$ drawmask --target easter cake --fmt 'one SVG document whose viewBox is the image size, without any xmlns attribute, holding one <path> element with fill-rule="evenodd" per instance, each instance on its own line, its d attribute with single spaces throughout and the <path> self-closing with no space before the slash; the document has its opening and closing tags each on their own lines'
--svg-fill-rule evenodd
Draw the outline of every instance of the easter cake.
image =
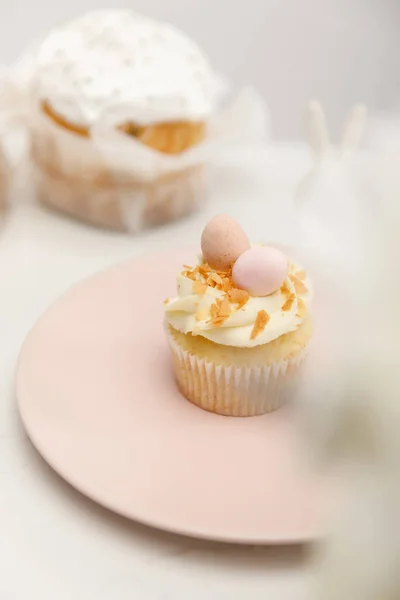
<svg viewBox="0 0 400 600">
<path fill-rule="evenodd" d="M 204 141 L 209 121 L 217 108 L 224 86 L 222 79 L 216 74 L 207 57 L 194 41 L 170 24 L 153 20 L 134 11 L 121 9 L 101 9 L 86 13 L 51 30 L 44 38 L 37 53 L 32 81 L 30 121 L 32 157 L 36 179 L 38 200 L 46 205 L 93 224 L 135 233 L 146 227 L 160 224 L 187 214 L 196 208 L 203 195 L 203 162 L 186 160 L 185 153 L 196 148 Z"/>
</svg>

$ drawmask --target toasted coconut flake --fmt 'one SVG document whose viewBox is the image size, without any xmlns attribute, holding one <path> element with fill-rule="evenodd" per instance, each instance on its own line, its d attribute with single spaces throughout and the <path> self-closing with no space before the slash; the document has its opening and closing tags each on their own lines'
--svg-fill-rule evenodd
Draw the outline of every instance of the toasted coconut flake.
<svg viewBox="0 0 400 600">
<path fill-rule="evenodd" d="M 307 307 L 303 300 L 301 299 L 302 298 L 298 299 L 298 304 L 296 316 L 300 317 L 299 318 L 303 319 L 306 317 L 308 310 L 307 312 Z"/>
<path fill-rule="evenodd" d="M 282 285 L 280 289 L 281 293 L 287 296 L 290 296 L 291 293 L 286 281 L 282 284 Z"/>
<path fill-rule="evenodd" d="M 222 278 L 227 277 L 231 278 L 232 273 L 232 269 L 230 268 L 227 270 L 216 270 L 215 272 Z"/>
<path fill-rule="evenodd" d="M 216 284 L 221 285 L 222 285 L 222 279 L 218 273 L 214 272 L 213 272 L 210 277 Z"/>
<path fill-rule="evenodd" d="M 295 295 L 294 294 L 290 294 L 289 298 L 286 301 L 282 307 L 282 311 L 286 312 L 290 310 L 292 307 L 293 303 L 295 299 Z"/>
<path fill-rule="evenodd" d="M 196 280 L 193 284 L 193 293 L 199 295 L 204 295 L 207 289 L 207 287 L 206 283 L 205 283 L 200 280 Z"/>
<path fill-rule="evenodd" d="M 211 324 L 214 326 L 219 327 L 225 322 L 226 318 L 227 317 L 217 317 L 211 320 Z"/>
<path fill-rule="evenodd" d="M 190 279 L 194 281 L 198 278 L 197 277 L 199 270 L 198 266 L 197 266 L 193 268 L 186 265 L 184 265 L 184 271 L 181 272 L 181 275 Z"/>
<path fill-rule="evenodd" d="M 231 313 L 230 305 L 229 300 L 227 296 L 224 296 L 220 305 L 219 306 L 219 316 L 222 317 L 229 317 Z"/>
<path fill-rule="evenodd" d="M 206 277 L 210 272 L 211 270 L 211 268 L 206 262 L 198 267 L 200 274 Z"/>
<path fill-rule="evenodd" d="M 164 304 L 168 304 L 170 300 L 168 299 L 170 298 L 168 298 L 164 300 Z"/>
<path fill-rule="evenodd" d="M 248 301 L 250 297 L 249 293 L 247 291 L 236 288 L 232 288 L 228 293 L 228 296 L 231 302 L 239 305 L 239 309 L 240 308 L 245 305 Z"/>
<path fill-rule="evenodd" d="M 302 293 L 306 293 L 309 291 L 308 290 L 304 283 L 294 275 L 292 274 L 289 276 L 294 284 L 296 292 L 300 294 Z"/>
<path fill-rule="evenodd" d="M 217 298 L 215 302 L 211 305 L 210 310 L 211 321 L 212 325 L 219 326 L 229 317 L 231 313 L 229 301 L 227 295 L 222 298 Z"/>
<path fill-rule="evenodd" d="M 211 319 L 215 319 L 218 315 L 219 309 L 218 310 L 218 305 L 215 303 L 213 303 L 210 308 L 210 315 Z"/>
<path fill-rule="evenodd" d="M 197 309 L 195 317 L 197 321 L 204 321 L 208 319 L 209 315 L 210 314 L 208 308 L 203 306 L 204 307 L 200 307 Z"/>
<path fill-rule="evenodd" d="M 195 293 L 201 294 L 206 292 L 200 291 L 204 289 L 202 284 L 226 293 L 230 291 L 234 286 L 232 279 L 232 267 L 230 266 L 228 270 L 213 270 L 206 262 L 193 268 L 187 265 L 183 265 L 185 270 L 181 274 L 197 283 L 196 284 Z M 243 297 L 241 302 L 245 303 Z"/>
<path fill-rule="evenodd" d="M 261 332 L 263 332 L 267 324 L 270 319 L 270 317 L 266 311 L 262 310 L 258 312 L 254 326 L 251 335 L 251 339 L 255 339 Z"/>
<path fill-rule="evenodd" d="M 298 271 L 294 273 L 294 274 L 296 278 L 302 280 L 306 279 L 306 272 L 303 268 L 303 270 Z"/>
<path fill-rule="evenodd" d="M 224 277 L 222 281 L 222 290 L 225 292 L 229 292 L 232 288 L 232 281 L 228 278 L 230 277 Z"/>
</svg>

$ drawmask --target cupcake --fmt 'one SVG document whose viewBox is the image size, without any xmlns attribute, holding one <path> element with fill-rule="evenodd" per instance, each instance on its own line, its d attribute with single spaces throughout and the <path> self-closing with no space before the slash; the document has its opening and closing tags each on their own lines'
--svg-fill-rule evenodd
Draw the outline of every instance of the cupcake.
<svg viewBox="0 0 400 600">
<path fill-rule="evenodd" d="M 207 122 L 214 110 L 222 90 L 221 82 L 211 69 L 207 60 L 196 44 L 170 25 L 154 21 L 129 10 L 102 10 L 88 13 L 53 30 L 43 41 L 38 51 L 32 85 L 31 111 L 32 157 L 36 172 L 38 198 L 45 204 L 97 225 L 134 231 L 182 216 L 195 208 L 201 198 L 203 174 L 201 165 L 188 158 L 189 153 L 205 139 Z"/>
<path fill-rule="evenodd" d="M 239 224 L 229 217 L 222 215 L 207 223 L 202 235 L 202 254 L 194 266 L 184 266 L 177 279 L 178 295 L 165 301 L 166 330 L 172 357 L 176 379 L 181 392 L 189 401 L 206 410 L 223 415 L 236 416 L 252 416 L 266 413 L 278 408 L 287 400 L 307 351 L 312 331 L 308 307 L 311 298 L 310 281 L 302 267 L 285 256 L 280 250 L 266 246 L 251 246 L 245 233 Z"/>
</svg>

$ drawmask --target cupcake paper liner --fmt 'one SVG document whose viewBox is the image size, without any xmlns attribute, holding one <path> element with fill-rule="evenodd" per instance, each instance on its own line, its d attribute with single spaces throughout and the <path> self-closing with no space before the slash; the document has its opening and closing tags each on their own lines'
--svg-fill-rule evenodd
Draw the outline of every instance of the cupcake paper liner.
<svg viewBox="0 0 400 600">
<path fill-rule="evenodd" d="M 246 417 L 264 414 L 277 409 L 290 399 L 291 392 L 296 382 L 296 377 L 307 354 L 307 347 L 289 359 L 277 362 L 269 366 L 222 366 L 198 357 L 180 346 L 168 330 L 167 335 L 172 354 L 176 380 L 183 395 L 192 403 L 210 412 L 228 416 Z"/>
</svg>

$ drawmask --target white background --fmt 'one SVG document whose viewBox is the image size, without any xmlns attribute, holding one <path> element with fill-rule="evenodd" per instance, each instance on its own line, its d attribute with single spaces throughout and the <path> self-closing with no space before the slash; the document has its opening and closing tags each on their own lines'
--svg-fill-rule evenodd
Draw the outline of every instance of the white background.
<svg viewBox="0 0 400 600">
<path fill-rule="evenodd" d="M 48 305 L 72 283 L 114 262 L 152 250 L 168 248 L 178 240 L 183 244 L 197 239 L 206 218 L 224 209 L 241 220 L 254 240 L 279 234 L 267 198 L 274 198 L 277 206 L 293 191 L 294 184 L 307 169 L 307 155 L 304 151 L 277 152 L 264 175 L 264 188 L 255 181 L 241 189 L 226 188 L 223 195 L 216 190 L 205 212 L 189 220 L 133 239 L 83 227 L 30 205 L 25 197 L 14 205 L 0 239 L 0 600 L 266 600 L 309 600 L 310 575 L 302 548 L 243 548 L 198 542 L 156 532 L 117 517 L 86 500 L 56 476 L 34 452 L 19 423 L 13 389 L 13 376 L 19 349 L 28 330 Z M 309 97 L 318 96 L 326 106 L 332 123 L 338 128 L 351 102 L 361 99 L 376 108 L 394 107 L 399 101 L 400 54 L 399 50 L 400 6 L 397 0 L 141 0 L 134 2 L 109 0 L 108 6 L 133 6 L 155 16 L 171 20 L 188 31 L 207 49 L 215 65 L 238 85 L 253 83 L 262 91 L 272 110 L 274 132 L 281 136 L 292 137 L 299 135 L 302 109 Z M 0 0 L 0 61 L 12 61 L 29 41 L 55 22 L 84 9 L 101 5 L 95 0 L 12 0 Z M 294 169 L 288 168 L 289 153 Z"/>
<path fill-rule="evenodd" d="M 35 0 L 0 0 L 0 60 L 7 62 L 15 58 L 28 41 L 58 21 L 89 8 L 102 7 L 132 7 L 155 17 L 173 22 L 191 34 L 208 52 L 214 64 L 236 84 L 252 83 L 261 90 L 271 107 L 275 131 L 278 136 L 300 136 L 302 111 L 305 104 L 312 96 L 320 99 L 326 107 L 333 128 L 338 131 L 345 114 L 353 101 L 364 101 L 373 109 L 391 108 L 400 104 L 400 4 L 397 0 Z"/>
</svg>

